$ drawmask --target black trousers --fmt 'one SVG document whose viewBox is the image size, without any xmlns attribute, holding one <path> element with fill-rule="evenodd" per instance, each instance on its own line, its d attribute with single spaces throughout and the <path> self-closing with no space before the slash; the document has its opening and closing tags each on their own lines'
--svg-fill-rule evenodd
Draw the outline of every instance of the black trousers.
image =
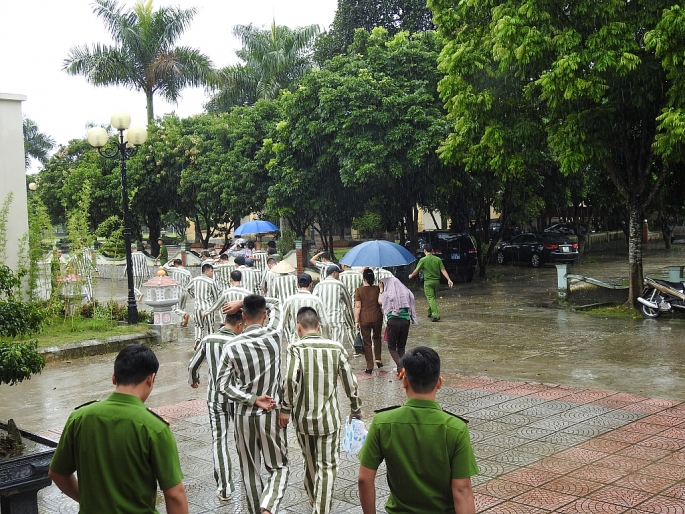
<svg viewBox="0 0 685 514">
<path fill-rule="evenodd" d="M 390 318 L 387 323 L 388 348 L 389 352 L 397 367 L 398 371 L 401 369 L 401 359 L 405 353 L 405 349 L 408 337 L 410 322 L 409 320 L 398 318 Z"/>
</svg>

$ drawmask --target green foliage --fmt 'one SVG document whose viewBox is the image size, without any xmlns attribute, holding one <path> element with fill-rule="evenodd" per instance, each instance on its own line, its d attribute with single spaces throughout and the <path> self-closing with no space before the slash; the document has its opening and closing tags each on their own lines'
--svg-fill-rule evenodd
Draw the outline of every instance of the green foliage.
<svg viewBox="0 0 685 514">
<path fill-rule="evenodd" d="M 361 216 L 355 218 L 352 224 L 352 228 L 360 232 L 363 239 L 364 238 L 373 238 L 375 233 L 382 231 L 383 227 L 382 222 L 382 218 L 378 213 L 367 211 Z"/>
<path fill-rule="evenodd" d="M 12 300 L 0 301 L 0 337 L 7 337 L 14 338 L 22 335 L 31 334 L 39 331 L 44 313 L 35 303 Z"/>
<path fill-rule="evenodd" d="M 189 86 L 194 87 L 211 85 L 215 78 L 210 59 L 195 49 L 187 47 L 176 47 L 175 43 L 188 28 L 198 9 L 193 8 L 184 10 L 177 7 L 162 7 L 155 11 L 150 0 L 136 2 L 132 10 L 126 10 L 114 0 L 97 0 L 93 5 L 93 12 L 102 20 L 114 42 L 114 46 L 95 44 L 89 49 L 86 45 L 72 48 L 63 64 L 63 69 L 71 75 L 82 75 L 91 83 L 97 86 L 120 85 L 146 93 L 148 124 L 154 120 L 153 103 L 153 94 L 162 94 L 168 101 L 177 102 L 182 89 Z"/>
<path fill-rule="evenodd" d="M 29 293 L 32 299 L 35 293 L 39 274 L 39 261 L 43 259 L 46 253 L 51 249 L 52 245 L 44 243 L 45 239 L 51 237 L 53 232 L 53 228 L 46 207 L 37 195 L 31 194 L 28 199 L 28 222 L 29 228 L 27 245 L 28 247 L 28 281 Z"/>
<path fill-rule="evenodd" d="M 0 262 L 4 263 L 7 258 L 6 250 L 8 242 L 7 239 L 7 226 L 9 213 L 9 209 L 13 200 L 13 192 L 8 192 L 4 198 L 2 205 L 0 208 Z"/>
<path fill-rule="evenodd" d="M 47 161 L 49 152 L 55 145 L 55 141 L 49 136 L 39 131 L 39 127 L 32 119 L 25 117 L 23 121 L 24 150 L 25 154 L 25 166 L 28 170 L 32 158 L 37 160 L 44 165 Z"/>
<path fill-rule="evenodd" d="M 45 364 L 45 360 L 37 351 L 37 341 L 31 341 L 29 342 L 0 342 L 0 384 L 4 383 L 10 386 L 27 379 L 30 379 L 31 375 L 41 372 Z"/>
<path fill-rule="evenodd" d="M 282 232 L 278 242 L 279 250 L 282 255 L 286 255 L 290 251 L 295 249 L 295 240 L 296 236 L 295 232 L 291 229 L 287 228 Z"/>
<path fill-rule="evenodd" d="M 99 249 L 104 256 L 114 258 L 122 258 L 125 254 L 125 243 L 123 233 L 123 220 L 118 216 L 114 215 L 109 217 L 100 224 L 96 230 L 95 235 L 106 239 Z"/>
<path fill-rule="evenodd" d="M 91 199 L 91 188 L 90 183 L 87 179 L 83 184 L 82 188 L 78 195 L 78 199 L 75 208 L 68 212 L 67 227 L 68 236 L 72 252 L 74 253 L 90 246 L 94 239 L 93 233 L 91 230 L 88 215 Z"/>
<path fill-rule="evenodd" d="M 238 25 L 233 28 L 233 35 L 242 41 L 242 48 L 235 53 L 242 62 L 225 68 L 220 71 L 220 89 L 205 107 L 211 112 L 224 112 L 237 105 L 253 105 L 259 100 L 275 100 L 281 90 L 292 90 L 302 76 L 312 68 L 310 49 L 314 39 L 319 32 L 319 25 L 313 25 L 292 29 L 286 26 L 277 26 L 274 19 L 270 29 L 259 29 L 251 25 Z"/>
<path fill-rule="evenodd" d="M 14 297 L 15 291 L 21 287 L 22 279 L 26 272 L 24 269 L 15 274 L 14 271 L 4 264 L 0 266 L 0 299 L 12 300 Z"/>
</svg>

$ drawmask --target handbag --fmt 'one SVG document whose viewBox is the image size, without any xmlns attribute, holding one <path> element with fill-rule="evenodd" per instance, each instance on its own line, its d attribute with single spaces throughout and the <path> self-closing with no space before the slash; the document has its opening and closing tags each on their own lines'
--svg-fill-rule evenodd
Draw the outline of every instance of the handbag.
<svg viewBox="0 0 685 514">
<path fill-rule="evenodd" d="M 346 420 L 342 444 L 342 450 L 351 455 L 356 455 L 363 446 L 367 436 L 368 432 L 362 420 L 353 417 L 350 422 L 349 416 Z"/>
<path fill-rule="evenodd" d="M 363 340 L 360 331 L 357 331 L 356 336 L 354 340 L 354 348 L 356 353 L 363 353 Z"/>
</svg>

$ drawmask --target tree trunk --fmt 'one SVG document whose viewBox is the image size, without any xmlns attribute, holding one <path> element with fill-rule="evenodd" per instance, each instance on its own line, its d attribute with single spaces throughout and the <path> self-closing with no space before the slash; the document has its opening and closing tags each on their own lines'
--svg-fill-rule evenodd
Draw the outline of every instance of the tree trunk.
<svg viewBox="0 0 685 514">
<path fill-rule="evenodd" d="M 152 124 L 154 119 L 153 104 L 153 91 L 145 91 L 146 97 L 147 119 L 148 127 Z"/>
<path fill-rule="evenodd" d="M 334 229 L 332 225 L 331 224 L 326 231 L 328 237 L 328 241 L 329 251 L 331 255 L 331 259 L 332 261 L 336 260 L 334 249 L 333 240 L 334 242 Z"/>
<path fill-rule="evenodd" d="M 159 252 L 159 246 L 157 242 L 161 235 L 161 220 L 159 214 L 156 212 L 151 212 L 148 216 L 149 240 L 150 245 L 151 249 L 151 255 L 156 256 Z"/>
<path fill-rule="evenodd" d="M 642 247 L 642 230 L 641 213 L 636 202 L 632 202 L 629 206 L 629 238 L 628 242 L 629 270 L 629 295 L 626 305 L 632 308 L 637 305 L 637 297 L 641 294 L 643 286 Z"/>
</svg>

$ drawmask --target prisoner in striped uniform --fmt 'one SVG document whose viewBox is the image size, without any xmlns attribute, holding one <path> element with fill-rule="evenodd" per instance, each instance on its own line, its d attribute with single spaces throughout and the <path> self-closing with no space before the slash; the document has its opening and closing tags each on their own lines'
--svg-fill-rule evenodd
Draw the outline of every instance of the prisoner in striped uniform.
<svg viewBox="0 0 685 514">
<path fill-rule="evenodd" d="M 223 395 L 219 393 L 217 385 L 218 372 L 223 348 L 242 332 L 244 325 L 241 309 L 237 313 L 225 316 L 224 325 L 219 331 L 204 338 L 201 342 L 189 364 L 189 382 L 192 388 L 197 388 L 200 383 L 199 369 L 202 362 L 206 359 L 208 365 L 207 386 L 207 400 L 210 424 L 213 440 L 213 453 L 214 475 L 217 486 L 216 495 L 221 500 L 229 500 L 235 489 L 232 474 L 232 469 L 228 446 L 229 424 L 232 417 L 233 404 Z"/>
<path fill-rule="evenodd" d="M 96 270 L 89 248 L 84 248 L 75 253 L 70 262 L 73 268 L 75 274 L 79 275 L 84 279 L 83 292 L 87 302 L 94 300 L 93 283 L 93 275 Z"/>
<path fill-rule="evenodd" d="M 241 284 L 242 272 L 239 270 L 234 270 L 230 275 L 230 287 L 221 293 L 214 305 L 209 309 L 208 313 L 214 312 L 227 303 L 238 300 L 242 300 L 244 297 L 254 293 L 242 287 Z"/>
<path fill-rule="evenodd" d="M 284 338 L 290 343 L 298 339 L 297 332 L 297 312 L 303 307 L 311 307 L 318 313 L 322 326 L 322 334 L 327 338 L 330 332 L 329 328 L 330 324 L 326 315 L 324 305 L 321 299 L 311 293 L 312 283 L 312 279 L 309 274 L 303 273 L 298 276 L 298 293 L 289 297 L 283 303 L 283 316 L 282 327 Z"/>
<path fill-rule="evenodd" d="M 343 284 L 338 278 L 339 274 L 339 268 L 334 265 L 329 267 L 328 272 L 328 278 L 320 282 L 314 289 L 313 294 L 321 299 L 324 305 L 324 310 L 330 324 L 330 338 L 341 343 L 345 343 L 345 339 L 352 344 L 352 335 L 354 327 L 354 307 L 351 296 Z"/>
<path fill-rule="evenodd" d="M 217 282 L 218 287 L 220 292 L 224 291 L 230 287 L 230 274 L 235 268 L 235 264 L 229 264 L 228 259 L 229 259 L 227 254 L 222 254 L 220 258 L 219 264 L 214 267 L 214 278 Z"/>
<path fill-rule="evenodd" d="M 269 257 L 267 260 L 267 269 L 262 273 L 261 288 L 262 293 L 268 296 L 273 296 L 269 293 L 270 289 L 270 282 L 275 275 L 272 270 L 278 263 L 278 257 Z"/>
<path fill-rule="evenodd" d="M 237 256 L 234 261 L 237 270 L 242 272 L 241 286 L 255 294 L 260 294 L 261 292 L 260 288 L 261 284 L 261 277 L 257 271 L 245 265 L 245 258 L 241 256 Z"/>
<path fill-rule="evenodd" d="M 296 271 L 294 267 L 286 261 L 282 261 L 271 269 L 273 276 L 270 280 L 270 289 L 268 295 L 272 297 L 278 297 L 283 303 L 288 297 L 297 293 L 298 289 L 298 279 L 294 274 Z"/>
<path fill-rule="evenodd" d="M 339 279 L 344 285 L 351 296 L 354 297 L 357 288 L 363 286 L 363 280 L 362 273 L 349 267 L 345 266 L 345 269 L 339 274 Z"/>
<path fill-rule="evenodd" d="M 141 296 L 142 298 L 142 285 L 150 275 L 147 258 L 144 253 L 137 251 L 137 245 L 131 245 L 132 274 L 134 278 L 134 293 L 138 302 Z"/>
<path fill-rule="evenodd" d="M 267 263 L 268 255 L 266 251 L 260 249 L 252 252 L 252 256 L 251 256 L 253 263 L 253 267 L 259 271 L 262 276 L 267 268 Z"/>
<path fill-rule="evenodd" d="M 188 295 L 186 288 L 192 279 L 192 275 L 189 270 L 183 268 L 181 259 L 175 259 L 169 261 L 165 267 L 170 278 L 178 282 L 180 287 L 178 307 L 174 311 L 178 316 L 182 318 L 181 326 L 184 327 L 188 325 L 189 314 L 185 311 Z"/>
<path fill-rule="evenodd" d="M 281 314 L 278 300 L 273 298 L 266 299 L 258 295 L 249 295 L 240 302 L 232 302 L 223 309 L 226 314 L 232 314 L 242 307 L 246 327 L 241 335 L 232 340 L 231 344 L 225 346 L 221 356 L 221 363 L 218 374 L 220 392 L 236 405 L 234 421 L 236 449 L 239 456 L 246 501 L 249 514 L 260 514 L 260 508 L 270 512 L 276 512 L 284 494 L 288 478 L 287 438 L 285 430 L 278 427 L 278 413 L 272 409 L 280 404 L 281 370 L 279 322 Z M 261 476 L 261 462 L 263 462 L 268 474 L 267 483 L 263 483 Z M 268 326 L 262 326 L 268 317 Z M 270 305 L 270 314 L 265 308 Z"/>
<path fill-rule="evenodd" d="M 212 315 L 207 313 L 215 303 L 219 296 L 217 285 L 213 278 L 213 266 L 210 264 L 203 264 L 201 270 L 203 274 L 192 279 L 185 289 L 194 300 L 195 342 L 195 348 L 199 345 L 200 340 L 205 336 L 212 332 L 211 323 Z"/>
<path fill-rule="evenodd" d="M 348 355 L 341 343 L 324 338 L 319 334 L 320 326 L 317 314 L 311 307 L 304 307 L 297 313 L 297 328 L 300 340 L 288 346 L 287 361 L 287 374 L 284 386 L 282 406 L 278 425 L 285 428 L 291 416 L 304 461 L 304 486 L 313 508 L 312 514 L 327 514 L 331 512 L 334 484 L 337 473 L 339 458 L 341 416 L 338 398 L 338 377 L 340 378 L 346 394 L 350 401 L 350 416 L 361 417 L 361 401 L 358 394 L 358 384 L 350 365 Z"/>
<path fill-rule="evenodd" d="M 318 269 L 320 276 L 320 280 L 322 281 L 327 278 L 328 274 L 328 267 L 334 264 L 330 259 L 330 253 L 327 251 L 322 251 L 313 256 L 310 260 L 310 263 Z M 320 258 L 322 260 L 317 260 Z"/>
<path fill-rule="evenodd" d="M 394 275 L 390 271 L 383 268 L 378 267 L 373 269 L 376 283 L 379 283 L 382 279 L 387 278 L 394 277 Z"/>
</svg>

